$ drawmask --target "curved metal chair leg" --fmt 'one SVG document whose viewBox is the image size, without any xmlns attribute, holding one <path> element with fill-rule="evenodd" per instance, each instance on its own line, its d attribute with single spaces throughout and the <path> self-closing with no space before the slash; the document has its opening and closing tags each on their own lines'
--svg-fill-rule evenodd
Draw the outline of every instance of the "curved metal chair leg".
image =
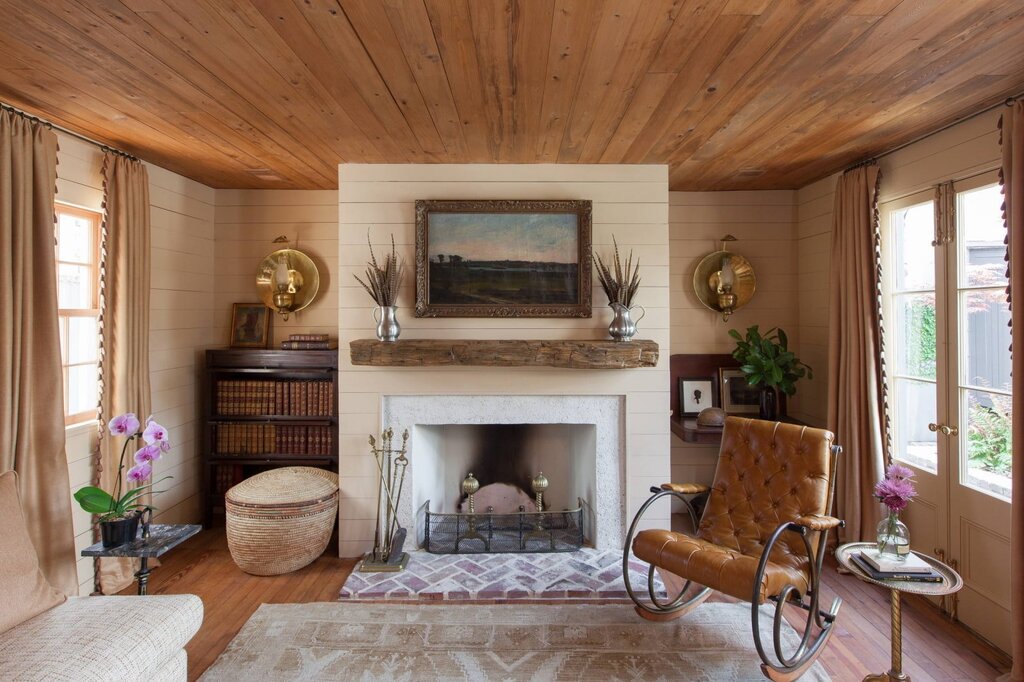
<svg viewBox="0 0 1024 682">
<path fill-rule="evenodd" d="M 761 670 L 766 677 L 777 682 L 786 682 L 799 678 L 816 660 L 832 633 L 832 627 L 841 604 L 841 599 L 835 598 L 828 612 L 819 611 L 820 571 L 825 541 L 820 542 L 818 561 L 812 560 L 814 556 L 805 530 L 796 525 L 784 524 L 773 533 L 763 551 L 754 582 L 754 593 L 751 600 L 753 637 L 756 649 L 762 661 Z M 790 584 L 785 586 L 777 596 L 771 597 L 776 606 L 773 622 L 773 647 L 774 659 L 768 656 L 761 640 L 759 591 L 772 547 L 780 536 L 787 531 L 798 532 L 803 539 L 810 563 L 810 583 L 807 595 L 802 595 L 797 587 Z M 805 610 L 807 615 L 798 646 L 791 654 L 785 654 L 782 649 L 782 628 L 785 624 L 784 611 L 786 603 L 791 603 Z M 817 635 L 812 638 L 813 629 L 818 629 Z"/>
<path fill-rule="evenodd" d="M 649 604 L 641 600 L 635 593 L 631 584 L 629 567 L 632 543 L 640 520 L 654 502 L 664 496 L 671 495 L 682 501 L 690 516 L 696 529 L 698 522 L 696 513 L 689 501 L 679 493 L 652 487 L 650 492 L 654 493 L 641 507 L 634 518 L 627 533 L 623 553 L 623 579 L 627 593 L 634 603 L 637 613 L 645 619 L 656 621 L 672 620 L 683 616 L 709 597 L 711 589 L 704 587 L 688 599 L 683 600 L 686 593 L 693 583 L 687 579 L 677 594 L 672 598 L 661 601 L 656 591 L 654 578 L 656 566 L 648 564 L 647 588 Z"/>
</svg>

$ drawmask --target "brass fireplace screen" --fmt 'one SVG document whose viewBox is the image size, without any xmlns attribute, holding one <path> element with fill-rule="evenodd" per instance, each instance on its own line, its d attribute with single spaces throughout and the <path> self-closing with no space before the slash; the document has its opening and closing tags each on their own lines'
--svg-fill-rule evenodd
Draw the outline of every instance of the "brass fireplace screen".
<svg viewBox="0 0 1024 682">
<path fill-rule="evenodd" d="M 560 511 L 527 511 L 521 506 L 519 512 L 507 513 L 436 513 L 429 511 L 429 500 L 420 508 L 424 519 L 423 546 L 429 553 L 444 554 L 569 552 L 580 549 L 584 543 L 583 500 L 579 500 L 576 509 Z"/>
</svg>

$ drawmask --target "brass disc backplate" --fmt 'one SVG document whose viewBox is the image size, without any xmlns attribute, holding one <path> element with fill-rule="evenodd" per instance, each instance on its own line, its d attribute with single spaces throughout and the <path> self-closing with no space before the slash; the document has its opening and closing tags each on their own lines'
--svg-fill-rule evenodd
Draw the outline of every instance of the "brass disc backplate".
<svg viewBox="0 0 1024 682">
<path fill-rule="evenodd" d="M 737 298 L 732 310 L 738 310 L 751 300 L 755 292 L 756 286 L 756 280 L 752 266 L 743 256 L 734 252 L 721 250 L 709 254 L 702 259 L 697 266 L 694 275 L 693 284 L 695 293 L 703 305 L 712 310 L 721 312 L 718 302 L 716 289 L 723 258 L 729 255 L 734 273 L 734 282 L 732 292 Z"/>
<path fill-rule="evenodd" d="M 261 301 L 268 307 L 277 310 L 274 300 L 275 286 L 275 272 L 281 256 L 287 257 L 290 268 L 292 280 L 298 285 L 293 306 L 287 311 L 281 310 L 277 312 L 296 312 L 310 305 L 317 296 L 320 281 L 318 269 L 310 258 L 302 252 L 294 249 L 280 249 L 266 256 L 258 266 L 256 284 Z"/>
</svg>

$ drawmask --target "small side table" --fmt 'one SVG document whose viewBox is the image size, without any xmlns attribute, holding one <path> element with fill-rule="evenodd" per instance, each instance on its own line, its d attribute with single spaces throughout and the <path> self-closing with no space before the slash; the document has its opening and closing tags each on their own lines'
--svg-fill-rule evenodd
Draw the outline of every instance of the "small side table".
<svg viewBox="0 0 1024 682">
<path fill-rule="evenodd" d="M 140 569 L 134 574 L 138 581 L 138 595 L 145 595 L 147 591 L 148 578 L 151 572 L 148 566 L 148 559 L 159 557 L 199 532 L 203 526 L 196 524 L 150 524 L 149 529 L 149 536 L 144 538 L 140 527 L 139 536 L 133 541 L 113 548 L 104 548 L 101 541 L 82 550 L 81 556 L 104 557 L 140 557 Z"/>
<path fill-rule="evenodd" d="M 836 549 L 835 556 L 839 563 L 853 575 L 863 581 L 890 589 L 891 609 L 891 669 L 886 673 L 874 674 L 863 677 L 863 682 L 878 682 L 909 681 L 910 677 L 902 671 L 901 592 L 937 597 L 954 593 L 962 589 L 963 581 L 959 574 L 949 566 L 931 557 L 917 552 L 913 553 L 929 564 L 942 578 L 942 583 L 899 580 L 877 580 L 872 578 L 851 560 L 852 556 L 863 550 L 877 547 L 875 543 L 860 542 L 845 544 Z"/>
</svg>

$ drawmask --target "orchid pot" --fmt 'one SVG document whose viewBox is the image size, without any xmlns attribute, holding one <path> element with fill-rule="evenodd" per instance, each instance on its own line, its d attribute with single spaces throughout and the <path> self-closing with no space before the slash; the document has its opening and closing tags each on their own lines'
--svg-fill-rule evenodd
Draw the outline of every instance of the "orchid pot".
<svg viewBox="0 0 1024 682">
<path fill-rule="evenodd" d="M 107 549 L 120 546 L 132 541 L 137 537 L 142 512 L 136 511 L 123 518 L 99 521 L 103 547 Z"/>
</svg>

